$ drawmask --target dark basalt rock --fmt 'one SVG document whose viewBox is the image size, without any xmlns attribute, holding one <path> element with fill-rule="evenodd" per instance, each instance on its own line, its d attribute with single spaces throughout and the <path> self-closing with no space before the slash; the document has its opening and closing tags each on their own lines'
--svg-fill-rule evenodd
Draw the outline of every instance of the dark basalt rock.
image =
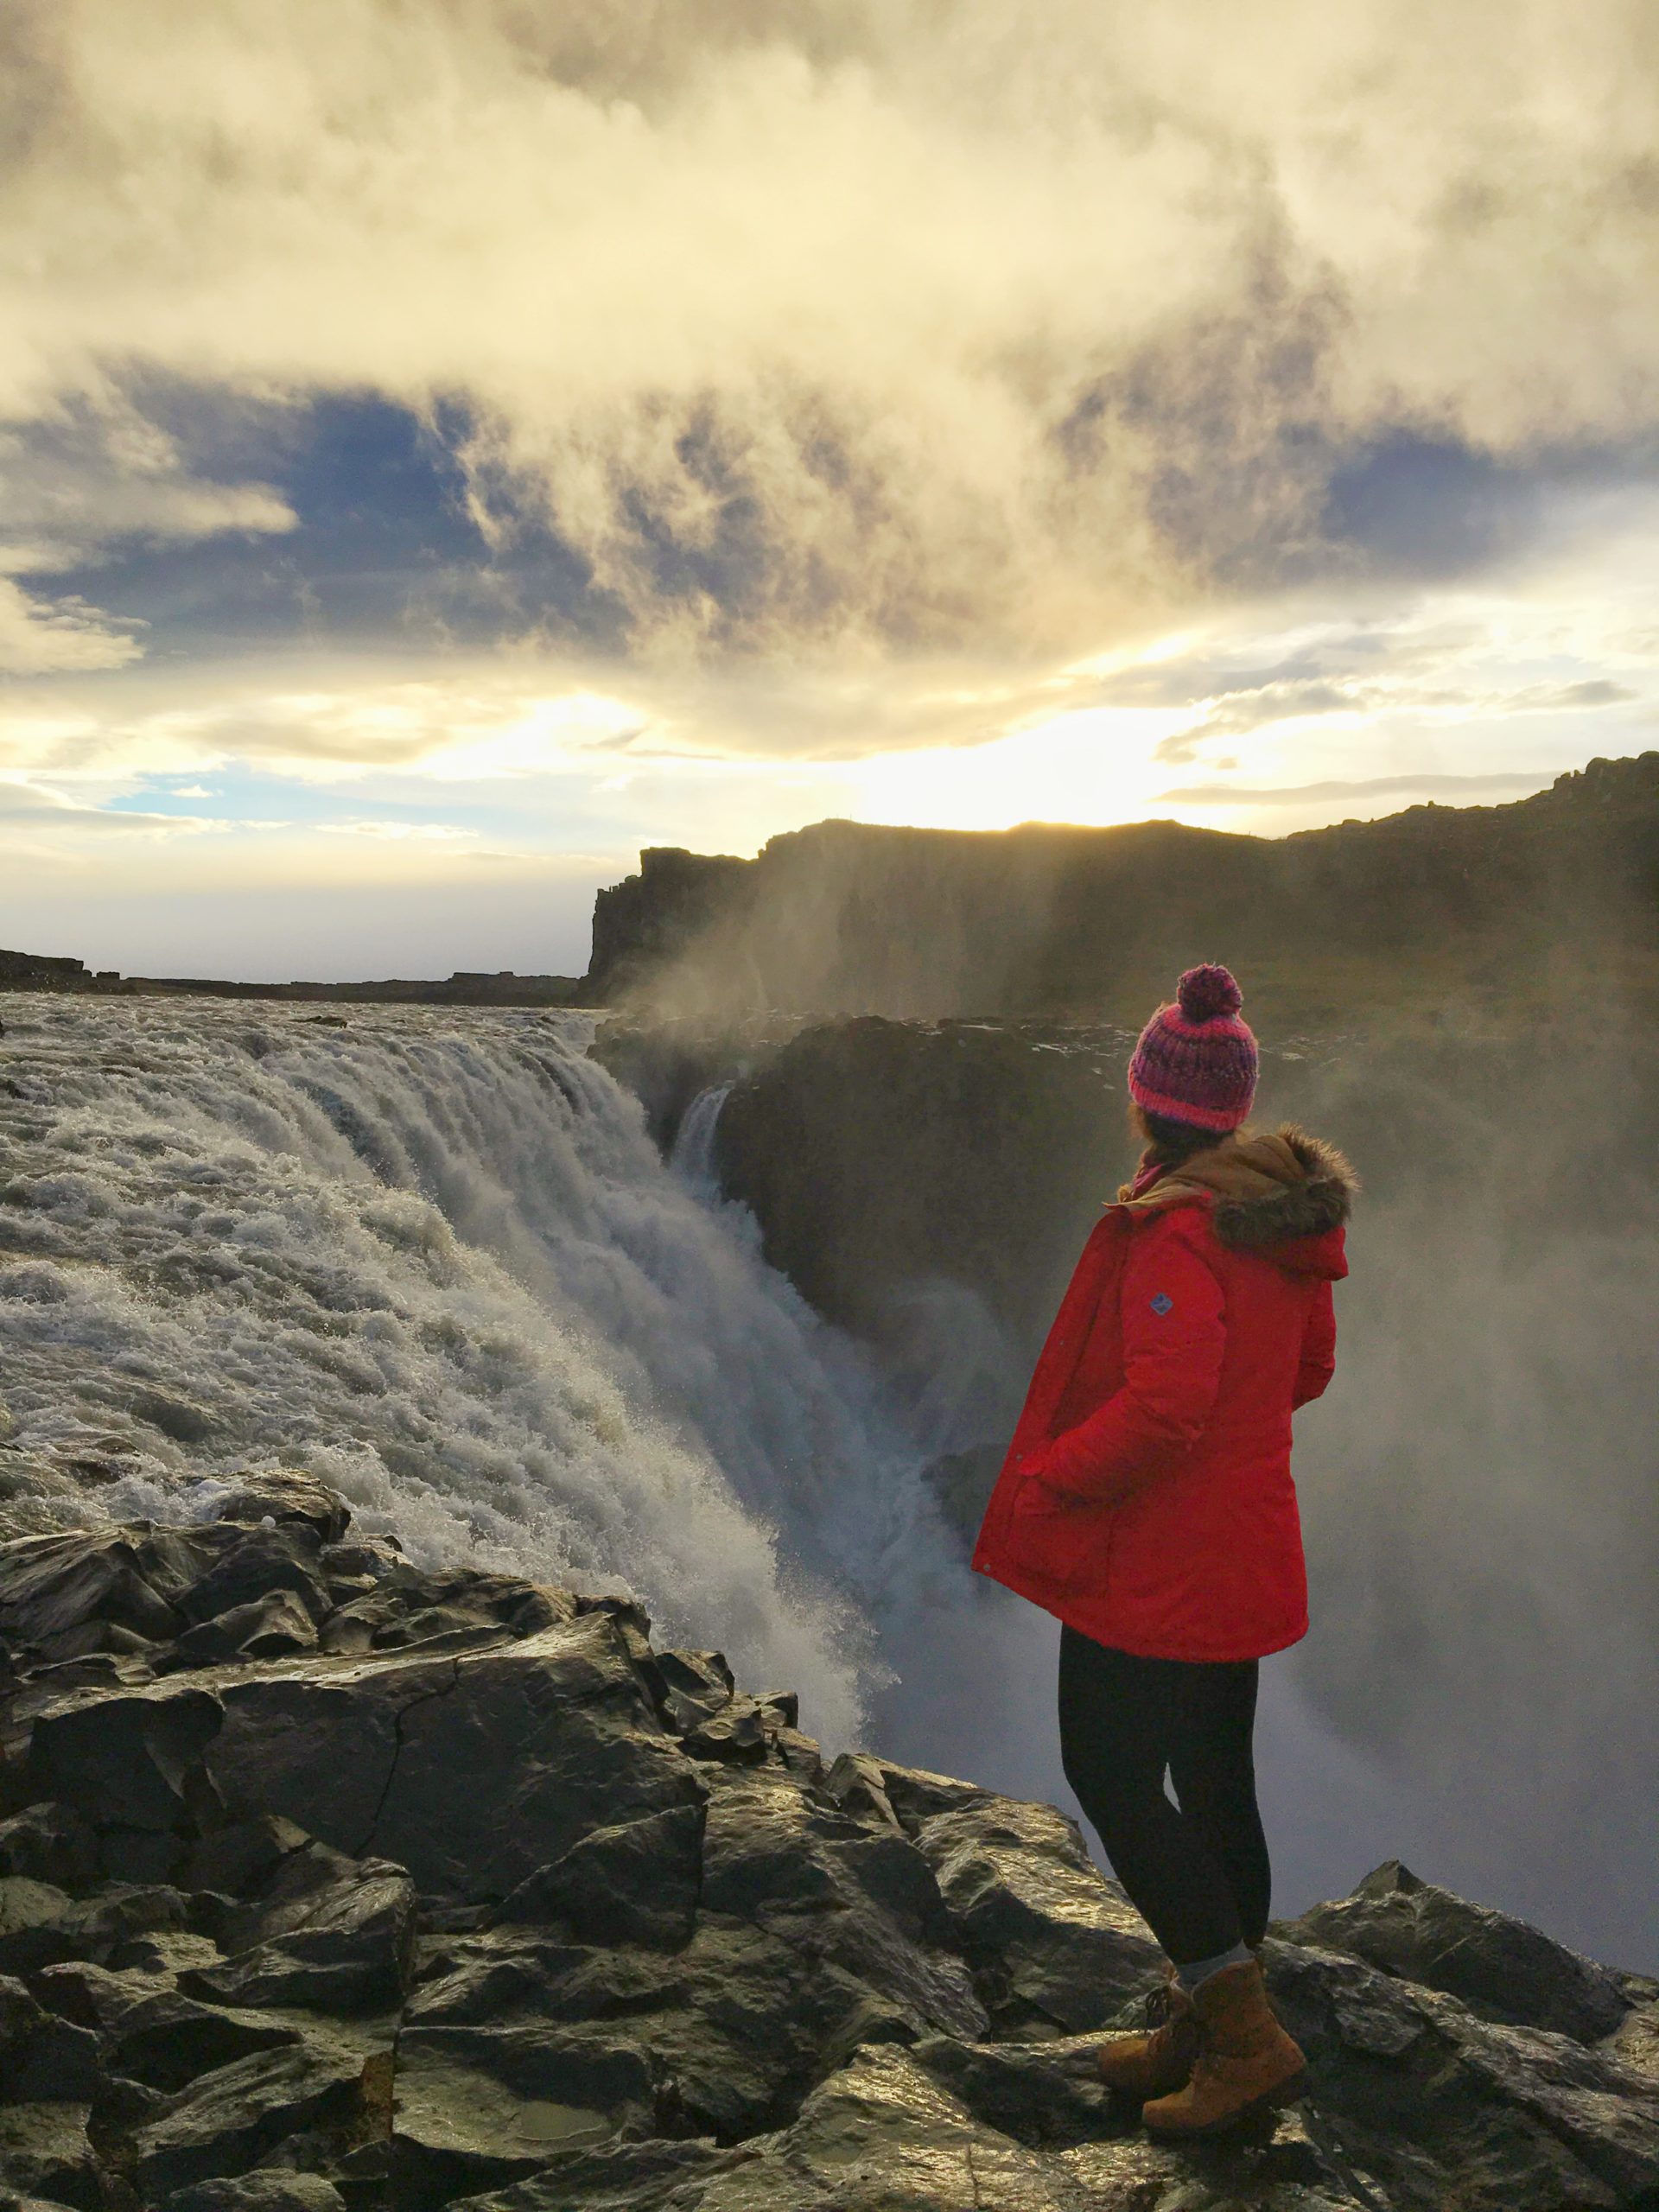
<svg viewBox="0 0 1659 2212">
<path fill-rule="evenodd" d="M 609 1617 L 596 1614 L 554 1625 L 518 1643 L 445 1656 L 373 1656 L 353 1662 L 299 1661 L 226 1680 L 219 1691 L 222 1721 L 202 1764 L 219 1801 L 234 1815 L 273 1810 L 353 1856 L 372 1850 L 400 1861 L 423 1891 L 460 1897 L 501 1897 L 594 1828 L 698 1801 L 696 1772 L 663 1728 Z"/>
<path fill-rule="evenodd" d="M 18 2192 L 20 2203 L 40 2200 L 49 2205 L 71 2207 L 77 2212 L 103 2212 L 106 2200 L 105 2177 L 87 2135 L 88 2105 L 68 2101 L 46 2100 L 0 2104 L 0 2185 Z"/>
<path fill-rule="evenodd" d="M 227 1914 L 220 1942 L 232 1954 L 223 1965 L 188 1970 L 180 1986 L 197 1995 L 224 2005 L 305 2006 L 330 2014 L 395 2010 L 406 1992 L 412 1962 L 416 1907 L 415 1887 L 400 1866 L 375 1859 L 353 1862 L 315 1846 L 288 1857 L 257 1905 Z M 241 1936 L 253 1937 L 245 1948 L 233 1948 Z"/>
<path fill-rule="evenodd" d="M 200 2076 L 253 2054 L 297 2044 L 302 2031 L 292 2019 L 206 2005 L 181 1993 L 165 1973 L 143 1967 L 116 1971 L 81 1962 L 49 1968 L 33 1980 L 43 2007 L 90 2032 L 105 2078 L 94 2094 L 102 2100 L 115 2080 L 125 2090 L 137 2085 L 152 2094 L 134 2106 L 144 2117 L 154 2116 L 168 2097 L 178 2094 Z"/>
<path fill-rule="evenodd" d="M 0 1973 L 27 1974 L 69 1961 L 105 1961 L 140 1938 L 185 1929 L 189 1917 L 189 1900 L 171 1887 L 106 1884 L 84 1899 L 74 1899 L 51 1886 L 16 1878 L 0 1882 Z"/>
<path fill-rule="evenodd" d="M 977 1802 L 933 1816 L 918 1831 L 917 1844 L 933 1868 L 982 2000 L 1001 2035 L 1045 2037 L 1101 2026 L 1160 1979 L 1164 1964 L 1157 1945 L 1116 1885 L 1103 1881 L 1088 1858 L 1076 1825 L 1053 1808 L 982 1796 Z"/>
<path fill-rule="evenodd" d="M 391 2172 L 395 2201 L 420 2211 L 448 2203 L 454 2196 L 535 2172 L 561 2150 L 604 2141 L 626 2123 L 644 2133 L 654 2107 L 650 2063 L 629 2038 L 605 2027 L 540 2030 L 407 2029 L 398 2043 L 398 2100 L 391 2138 Z"/>
<path fill-rule="evenodd" d="M 332 1545 L 343 1538 L 351 1523 L 350 1510 L 337 1494 L 308 1476 L 285 1470 L 271 1470 L 240 1478 L 231 1493 L 217 1500 L 215 1518 L 234 1523 L 299 1523 L 309 1528 L 323 1545 Z"/>
<path fill-rule="evenodd" d="M 1397 1861 L 1389 1861 L 1363 1878 L 1350 1898 L 1317 1906 L 1280 1930 L 1288 1938 L 1353 1955 L 1395 1974 L 1456 1996 L 1478 2012 L 1497 2020 L 1553 2031 L 1592 2044 L 1617 2030 L 1630 2007 L 1617 1975 L 1508 1915 L 1475 1904 L 1419 1878 Z"/>
<path fill-rule="evenodd" d="M 1128 2024 L 1162 1967 L 1148 1933 L 1061 1814 L 861 1752 L 823 1764 L 790 1695 L 745 1696 L 719 1653 L 655 1650 L 639 1607 L 461 1570 L 418 1571 L 383 1541 L 347 1541 L 346 1509 L 309 1480 L 263 1473 L 220 1507 L 246 1519 L 24 1539 L 0 1554 L 0 2210 L 30 2201 L 99 2212 L 433 2212 L 455 2202 L 521 2212 L 1653 2212 L 1659 2201 L 1659 1984 L 1611 1972 L 1390 1865 L 1347 1898 L 1277 1929 L 1265 1955 L 1276 1999 L 1310 2056 L 1314 2103 L 1244 2139 L 1186 2150 L 1152 2144 L 1093 2070 L 1102 2024 Z"/>
<path fill-rule="evenodd" d="M 133 2136 L 133 2177 L 141 2192 L 152 2199 L 208 2179 L 239 2175 L 263 2163 L 290 2138 L 309 2133 L 337 2154 L 362 2139 L 372 2124 L 372 2062 L 347 2045 L 310 2040 L 256 2054 L 216 2069 L 188 2087 Z"/>
<path fill-rule="evenodd" d="M 201 1775 L 201 1756 L 217 1734 L 222 1710 L 207 1691 L 182 1687 L 169 1692 L 137 1690 L 127 1697 L 70 1696 L 39 1714 L 29 1749 L 29 1771 L 40 1793 L 75 1811 L 104 1838 L 112 1832 L 123 1839 L 174 1838 L 193 1817 L 193 1785 Z"/>
<path fill-rule="evenodd" d="M 1559 2033 L 1484 2021 L 1456 1999 L 1329 1951 L 1270 1942 L 1264 1954 L 1270 1986 L 1289 2027 L 1307 2052 L 1319 2107 L 1336 2119 L 1356 2160 L 1385 2178 L 1404 2205 L 1439 2206 L 1453 2173 L 1461 2212 L 1558 2212 L 1562 2206 L 1646 2206 L 1659 2182 L 1659 2084 Z"/>
<path fill-rule="evenodd" d="M 343 2200 L 338 2189 L 318 2175 L 264 2169 L 235 2179 L 213 2179 L 175 2192 L 167 2200 L 166 2212 L 343 2212 Z"/>
<path fill-rule="evenodd" d="M 188 1588 L 204 1561 L 195 1542 L 182 1534 L 161 1540 L 146 1530 L 41 1536 L 0 1547 L 0 1639 L 15 1656 L 70 1657 L 108 1647 L 103 1633 L 117 1627 L 152 1643 L 175 1636 L 185 1624 L 166 1594 Z"/>
<path fill-rule="evenodd" d="M 313 1623 L 324 1618 L 332 1608 L 322 1582 L 320 1540 L 316 1530 L 304 1519 L 297 1519 L 283 1525 L 251 1529 L 241 1535 L 184 1597 L 181 1608 L 192 1623 L 204 1623 L 248 1611 L 278 1592 L 292 1593 Z"/>
<path fill-rule="evenodd" d="M 549 1923 L 566 1929 L 575 1942 L 594 1944 L 636 1944 L 673 1950 L 690 1940 L 702 1886 L 705 1808 L 698 1801 L 590 1833 L 509 1894 L 495 1916 L 499 1923 Z"/>
<path fill-rule="evenodd" d="M 312 1612 L 294 1592 L 283 1587 L 228 1608 L 196 1624 L 177 1638 L 168 1661 L 171 1666 L 192 1667 L 218 1664 L 245 1656 L 251 1658 L 285 1657 L 316 1647 L 319 1638 Z"/>
<path fill-rule="evenodd" d="M 658 2139 L 641 2142 L 617 2142 L 565 2153 L 524 2183 L 463 2201 L 473 2212 L 630 2212 L 630 2208 L 699 2203 L 708 2185 L 719 2177 L 753 2166 L 754 2154 L 746 2148 L 721 2149 L 707 2141 Z"/>
<path fill-rule="evenodd" d="M 93 1829 L 70 1809 L 48 1802 L 33 1804 L 0 1823 L 0 1876 L 22 1876 L 71 1891 L 92 1885 L 97 1874 L 97 1844 Z"/>
<path fill-rule="evenodd" d="M 8 2100 L 22 2102 L 35 2099 L 92 2099 L 97 2092 L 99 2076 L 99 2039 L 95 2034 L 57 2017 L 37 2003 L 23 1983 L 11 1977 L 0 1977 L 0 2080 Z"/>
</svg>

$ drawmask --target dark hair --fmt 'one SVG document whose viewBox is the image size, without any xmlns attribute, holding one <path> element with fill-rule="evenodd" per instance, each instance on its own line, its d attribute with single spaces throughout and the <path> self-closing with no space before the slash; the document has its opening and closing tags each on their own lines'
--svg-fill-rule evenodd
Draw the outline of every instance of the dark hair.
<svg viewBox="0 0 1659 2212">
<path fill-rule="evenodd" d="M 1147 1137 L 1153 1159 L 1167 1166 L 1177 1166 L 1200 1152 L 1209 1149 L 1219 1142 L 1224 1133 L 1204 1128 L 1163 1116 L 1154 1115 L 1137 1106 L 1135 1113 Z"/>
</svg>

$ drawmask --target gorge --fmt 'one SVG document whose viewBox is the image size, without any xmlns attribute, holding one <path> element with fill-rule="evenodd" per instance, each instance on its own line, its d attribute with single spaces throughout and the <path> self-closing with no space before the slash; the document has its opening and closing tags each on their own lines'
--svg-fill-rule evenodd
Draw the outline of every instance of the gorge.
<svg viewBox="0 0 1659 2212">
<path fill-rule="evenodd" d="M 635 963 L 607 1008 L 302 1005 L 31 986 L 0 1000 L 0 1576 L 59 1560 L 69 1643 L 40 1649 L 0 1621 L 17 1680 L 4 1879 L 29 1926 L 93 1929 L 15 1946 L 16 2077 L 27 2086 L 73 2045 L 66 2180 L 33 2193 L 99 2209 L 130 2186 L 159 2103 L 103 2085 L 129 1999 L 246 2012 L 249 1981 L 198 1983 L 313 1924 L 265 1886 L 293 1851 L 331 1899 L 309 1964 L 365 1915 L 391 2028 L 334 2044 L 321 2119 L 332 2198 L 182 2201 L 176 2212 L 448 2201 L 499 2182 L 532 2205 L 840 2206 L 800 2160 L 861 2157 L 874 2139 L 1001 2177 L 985 2203 L 1649 2205 L 1637 2115 L 1658 1967 L 1648 1834 L 1659 1704 L 1652 1439 L 1659 1074 L 1647 1001 L 1649 755 L 1510 809 L 1502 825 L 1435 810 L 1407 897 L 1404 952 L 1374 903 L 1346 941 L 1321 923 L 1306 982 L 1287 983 L 1299 928 L 1294 905 L 1258 911 L 1224 870 L 1217 906 L 1173 895 L 1157 928 L 1096 972 L 1014 1002 L 980 956 L 918 1004 L 906 976 L 950 977 L 951 931 L 1007 934 L 982 872 L 1064 832 L 961 846 L 956 902 L 863 861 L 792 938 L 756 902 L 744 927 L 805 962 L 788 982 L 760 975 L 716 912 L 735 868 L 710 862 L 689 912 L 679 893 L 653 906 L 651 866 L 595 934 Z M 1282 1998 L 1329 2050 L 1323 2150 L 1300 2124 L 1220 2172 L 1148 2167 L 1078 2102 L 1081 2044 L 1137 1995 L 1145 1949 L 1132 1914 L 1088 1866 L 1052 1748 L 1052 1624 L 966 1571 L 964 1548 L 1031 1358 L 1080 1239 L 1130 1156 L 1121 1105 L 1132 1032 L 1189 946 L 1262 950 L 1262 1115 L 1306 1121 L 1353 1154 L 1366 1185 L 1342 1298 L 1339 1386 L 1299 1419 L 1298 1474 L 1316 1595 L 1308 1643 L 1265 1670 L 1262 1786 L 1275 1833 Z M 78 1698 L 114 1728 L 132 1698 L 283 1678 L 332 1682 L 350 1662 L 408 1649 L 426 1665 L 619 1622 L 629 1668 L 603 1696 L 683 1745 L 704 1787 L 787 1788 L 775 1936 L 796 1914 L 863 1910 L 845 1884 L 870 1836 L 921 1853 L 948 1919 L 907 1858 L 931 1964 L 821 1955 L 888 2005 L 922 1974 L 926 1997 L 906 2023 L 767 2014 L 797 2069 L 736 2122 L 662 2084 L 683 2080 L 657 2027 L 624 2036 L 650 2092 L 617 2090 L 604 2121 L 622 2143 L 766 2145 L 728 2168 L 696 2152 L 529 2151 L 512 2175 L 448 2164 L 457 2103 L 501 2097 L 596 2111 L 547 2037 L 497 2003 L 524 1976 L 575 1974 L 569 2021 L 629 2017 L 680 1959 L 699 2019 L 703 1953 L 628 1919 L 604 1974 L 551 1916 L 522 1942 L 478 1872 L 408 1863 L 414 1844 L 329 1827 L 295 1797 L 212 1811 L 195 1785 L 130 1907 L 95 1832 L 110 1814 L 89 1781 L 69 1807 L 31 1747 L 35 1714 Z M 1041 1892 L 1098 1936 L 1096 2009 L 987 2000 L 969 1900 L 999 1928 Z M 397 2050 L 428 1969 L 446 1994 L 424 2030 L 446 2064 L 473 2037 L 425 2149 L 400 2149 L 376 2053 Z M 1435 1978 L 1446 1948 L 1541 1944 L 1545 2010 Z M 267 1817 L 315 1840 L 264 1843 L 226 1904 L 193 1904 L 211 1834 Z M 1572 1950 L 1616 1962 L 1589 2040 L 1559 2004 Z M 1415 2126 L 1436 2069 L 1502 2084 L 1475 2114 Z M 1117 943 L 1105 906 L 1043 940 L 1044 973 Z M 1465 899 L 1450 967 L 1415 942 L 1412 899 Z M 254 1543 L 232 1604 L 188 1597 L 219 1545 Z M 289 2135 L 246 2139 L 223 2171 L 296 2171 Z M 675 1820 L 602 1847 L 679 1864 Z M 332 1559 L 249 1534 L 318 1516 Z M 246 2022 L 196 2028 L 229 2066 L 252 2063 Z M 618 1802 L 594 1832 L 628 1831 L 674 1808 Z M 970 1809 L 959 1865 L 922 1833 Z M 79 1561 L 118 1559 L 173 1617 Z M 537 1829 L 524 1879 L 577 1844 Z"/>
</svg>

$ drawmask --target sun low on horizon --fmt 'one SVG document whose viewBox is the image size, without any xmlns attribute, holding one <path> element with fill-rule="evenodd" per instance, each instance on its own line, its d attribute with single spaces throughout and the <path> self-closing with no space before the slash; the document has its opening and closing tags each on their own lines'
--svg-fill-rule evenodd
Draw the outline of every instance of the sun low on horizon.
<svg viewBox="0 0 1659 2212">
<path fill-rule="evenodd" d="M 1280 0 L 1232 25 L 1190 0 L 1136 22 L 1070 0 L 1015 32 L 995 0 L 855 17 L 813 0 L 786 13 L 378 0 L 233 16 L 212 0 L 22 9 L 12 94 L 23 122 L 0 207 L 0 940 L 148 972 L 286 976 L 582 968 L 594 894 L 655 844 L 737 854 L 825 817 L 974 830 L 1160 818 L 1270 836 L 1424 802 L 1482 805 L 1523 797 L 1590 759 L 1647 750 L 1659 715 L 1659 219 L 1647 175 L 1659 105 L 1634 15 L 1618 0 L 1538 8 L 1499 39 L 1483 0 L 1417 20 L 1359 1 Z"/>
</svg>

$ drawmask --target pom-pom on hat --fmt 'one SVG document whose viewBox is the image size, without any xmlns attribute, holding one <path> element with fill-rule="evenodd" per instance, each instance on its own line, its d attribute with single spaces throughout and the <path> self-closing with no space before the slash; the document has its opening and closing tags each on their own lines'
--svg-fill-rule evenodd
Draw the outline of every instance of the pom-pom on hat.
<svg viewBox="0 0 1659 2212">
<path fill-rule="evenodd" d="M 1203 964 L 1186 970 L 1179 980 L 1176 1004 L 1160 1006 L 1141 1034 L 1128 1071 L 1129 1093 L 1146 1113 L 1218 1132 L 1234 1129 L 1248 1117 L 1256 1086 L 1259 1058 L 1254 1034 L 1241 1016 L 1242 994 L 1230 971 L 1220 964 Z"/>
</svg>

